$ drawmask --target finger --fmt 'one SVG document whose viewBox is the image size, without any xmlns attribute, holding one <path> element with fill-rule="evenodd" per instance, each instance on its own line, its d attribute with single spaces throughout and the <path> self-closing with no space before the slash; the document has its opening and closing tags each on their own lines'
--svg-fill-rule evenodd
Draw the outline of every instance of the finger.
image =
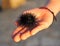
<svg viewBox="0 0 60 46">
<path fill-rule="evenodd" d="M 13 38 L 14 42 L 18 42 L 21 41 L 20 36 L 20 34 L 18 34 Z"/>
<path fill-rule="evenodd" d="M 25 40 L 31 36 L 31 34 L 29 30 L 25 30 L 25 32 L 21 34 L 21 39 L 24 40 Z"/>
<path fill-rule="evenodd" d="M 19 42 L 21 40 L 20 33 L 23 33 L 26 29 L 25 27 L 24 29 L 22 28 L 23 29 L 19 31 L 21 32 L 16 33 L 13 35 L 13 39 L 15 42 Z"/>
<path fill-rule="evenodd" d="M 24 28 L 20 26 L 18 27 L 17 28 L 13 33 L 13 35 L 20 31 L 22 30 L 20 29 Z"/>
</svg>

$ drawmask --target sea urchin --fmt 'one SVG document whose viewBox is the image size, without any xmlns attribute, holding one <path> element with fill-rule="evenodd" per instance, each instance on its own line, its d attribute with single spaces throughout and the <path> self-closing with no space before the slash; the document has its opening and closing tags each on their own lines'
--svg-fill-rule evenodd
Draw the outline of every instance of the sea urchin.
<svg viewBox="0 0 60 46">
<path fill-rule="evenodd" d="M 20 27 L 21 26 L 31 27 L 35 25 L 36 25 L 36 20 L 35 16 L 31 15 L 33 14 L 27 13 L 26 14 L 22 14 L 17 21 Z"/>
</svg>

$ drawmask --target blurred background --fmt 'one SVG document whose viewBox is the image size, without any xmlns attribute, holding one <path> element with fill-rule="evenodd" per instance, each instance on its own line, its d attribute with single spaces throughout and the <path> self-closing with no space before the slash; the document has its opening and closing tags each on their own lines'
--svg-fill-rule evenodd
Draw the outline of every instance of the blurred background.
<svg viewBox="0 0 60 46">
<path fill-rule="evenodd" d="M 26 40 L 25 41 L 22 41 L 18 43 L 16 43 L 12 40 L 11 35 L 12 35 L 12 33 L 15 30 L 16 26 L 14 25 L 14 23 L 18 17 L 20 16 L 20 15 L 23 11 L 37 7 L 45 6 L 47 4 L 48 0 L 24 0 L 20 3 L 24 5 L 19 5 L 19 6 L 13 6 L 14 3 L 12 2 L 12 4 L 10 5 L 11 7 L 8 7 L 9 5 L 6 6 L 4 5 L 2 6 L 3 3 L 2 3 L 2 0 L 0 0 L 0 6 L 4 7 L 2 9 L 3 11 L 0 11 L 0 46 L 60 46 L 60 13 L 57 14 L 56 18 L 57 18 L 57 21 L 54 21 L 54 23 L 48 29 L 46 29 L 38 33 L 36 35 L 29 38 Z M 8 8 L 5 8 L 5 7 L 8 7 Z M 11 8 L 11 7 L 13 7 Z M 17 7 L 19 7 L 17 8 Z M 5 0 L 6 1 L 6 0 Z M 12 1 L 12 0 L 11 1 Z M 11 5 L 12 5 L 12 6 Z"/>
</svg>

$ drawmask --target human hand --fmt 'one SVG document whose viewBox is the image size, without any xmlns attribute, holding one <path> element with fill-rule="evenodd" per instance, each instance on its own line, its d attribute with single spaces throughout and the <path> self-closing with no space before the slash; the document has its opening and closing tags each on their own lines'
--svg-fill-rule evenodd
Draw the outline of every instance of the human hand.
<svg viewBox="0 0 60 46">
<path fill-rule="evenodd" d="M 18 42 L 22 40 L 25 40 L 30 37 L 36 34 L 40 31 L 42 31 L 42 30 L 47 28 L 52 24 L 53 20 L 53 15 L 51 14 L 52 13 L 45 9 L 33 8 L 35 9 L 28 10 L 23 12 L 23 14 L 29 13 L 34 15 L 32 16 L 36 16 L 34 17 L 37 18 L 38 25 L 31 30 L 30 31 L 27 27 L 21 26 L 17 26 L 19 25 L 18 22 L 15 23 L 17 27 L 13 33 L 12 36 L 14 37 L 12 37 L 15 42 Z M 33 26 L 32 24 L 31 28 Z M 17 32 L 18 32 L 18 33 L 17 34 Z"/>
</svg>

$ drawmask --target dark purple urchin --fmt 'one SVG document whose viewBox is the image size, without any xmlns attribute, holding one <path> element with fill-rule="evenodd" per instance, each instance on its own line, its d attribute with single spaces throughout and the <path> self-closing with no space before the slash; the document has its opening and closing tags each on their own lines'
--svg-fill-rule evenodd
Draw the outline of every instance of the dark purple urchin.
<svg viewBox="0 0 60 46">
<path fill-rule="evenodd" d="M 36 20 L 35 16 L 31 15 L 33 14 L 27 13 L 26 14 L 22 14 L 19 18 L 17 22 L 18 22 L 19 26 L 31 27 L 34 27 L 36 24 Z"/>
<path fill-rule="evenodd" d="M 25 33 L 25 32 L 30 31 L 38 25 L 38 21 L 37 21 L 36 17 L 29 13 L 25 13 L 27 14 L 23 14 L 18 18 L 17 22 L 19 27 L 20 26 L 23 26 L 23 28 L 11 37 L 14 38 L 19 32 L 20 34 L 20 36 Z M 22 30 L 26 27 L 28 28 L 23 32 L 21 34 L 21 30 Z"/>
</svg>

